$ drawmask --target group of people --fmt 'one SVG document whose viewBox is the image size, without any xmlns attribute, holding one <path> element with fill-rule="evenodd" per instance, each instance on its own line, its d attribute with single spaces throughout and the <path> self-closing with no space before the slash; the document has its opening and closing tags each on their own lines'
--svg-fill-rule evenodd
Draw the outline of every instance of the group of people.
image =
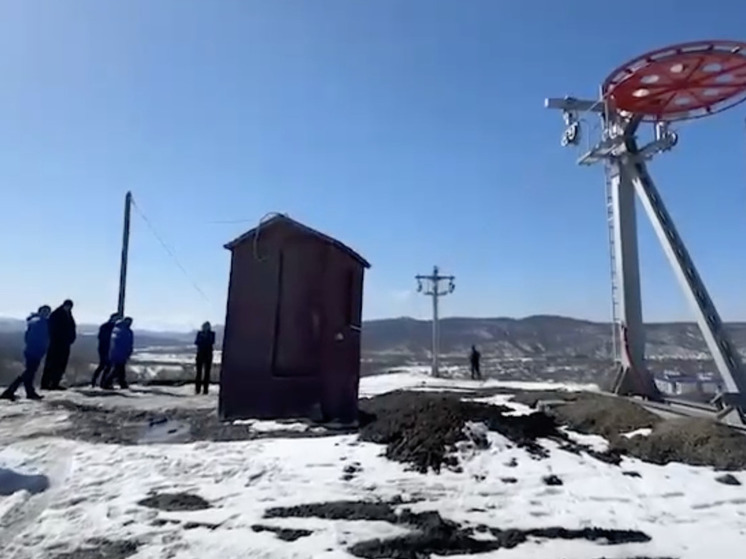
<svg viewBox="0 0 746 559">
<path fill-rule="evenodd" d="M 134 335 L 131 327 L 133 322 L 131 317 L 121 317 L 117 312 L 110 316 L 109 320 L 99 327 L 98 336 L 98 348 L 99 363 L 93 374 L 90 386 L 95 387 L 100 377 L 100 388 L 113 389 L 113 382 L 116 381 L 123 390 L 129 387 L 126 378 L 126 365 L 134 350 Z"/>
<path fill-rule="evenodd" d="M 52 312 L 50 305 L 43 305 L 28 317 L 24 340 L 24 353 L 25 369 L 0 395 L 0 399 L 15 401 L 18 387 L 23 385 L 27 398 L 40 401 L 43 397 L 36 391 L 34 381 L 42 361 L 45 362 L 40 385 L 41 389 L 51 391 L 67 389 L 61 384 L 68 365 L 71 349 L 77 338 L 77 326 L 72 313 L 73 301 L 69 299 Z M 99 332 L 99 366 L 94 374 L 93 385 L 100 374 L 102 388 L 112 388 L 113 382 L 116 378 L 122 388 L 126 388 L 125 367 L 133 352 L 134 338 L 131 328 L 132 318 L 113 314 Z"/>
<path fill-rule="evenodd" d="M 123 390 L 129 387 L 126 378 L 126 365 L 133 353 L 134 337 L 131 327 L 133 320 L 129 317 L 122 318 L 115 312 L 110 316 L 109 320 L 100 326 L 98 333 L 98 349 L 99 363 L 93 374 L 90 386 L 95 387 L 100 377 L 100 388 L 107 389 L 112 389 L 115 380 Z M 215 342 L 215 333 L 212 329 L 210 322 L 205 322 L 197 333 L 194 343 L 196 347 L 196 367 L 195 394 L 208 394 Z"/>
<path fill-rule="evenodd" d="M 77 339 L 77 326 L 72 313 L 73 301 L 67 300 L 53 312 L 49 305 L 43 305 L 27 318 L 24 342 L 25 369 L 0 395 L 0 399 L 14 401 L 19 387 L 23 385 L 27 399 L 41 400 L 42 396 L 35 389 L 35 378 L 43 360 L 45 362 L 40 387 L 44 390 L 65 390 L 62 381 L 66 371 L 72 346 Z M 134 351 L 134 335 L 132 329 L 133 318 L 114 313 L 99 327 L 97 348 L 99 361 L 91 380 L 91 386 L 111 390 L 115 381 L 123 390 L 129 387 L 126 377 L 126 366 Z M 205 322 L 195 338 L 196 354 L 196 368 L 195 393 L 208 394 L 215 341 L 215 334 L 209 322 Z"/>
</svg>

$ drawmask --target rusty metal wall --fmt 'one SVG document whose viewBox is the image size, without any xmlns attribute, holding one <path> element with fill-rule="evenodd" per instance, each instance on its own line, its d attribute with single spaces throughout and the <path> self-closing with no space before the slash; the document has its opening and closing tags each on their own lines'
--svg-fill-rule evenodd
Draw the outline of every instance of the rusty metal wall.
<svg viewBox="0 0 746 559">
<path fill-rule="evenodd" d="M 255 251 L 254 243 L 249 240 L 233 250 L 227 308 L 219 404 L 220 416 L 224 419 L 256 417 L 270 418 L 306 416 L 317 406 L 328 416 L 346 420 L 356 418 L 360 365 L 360 332 L 349 324 L 359 325 L 361 321 L 363 270 L 359 262 L 332 245 L 288 227 L 277 227 L 270 233 L 261 235 Z"/>
</svg>

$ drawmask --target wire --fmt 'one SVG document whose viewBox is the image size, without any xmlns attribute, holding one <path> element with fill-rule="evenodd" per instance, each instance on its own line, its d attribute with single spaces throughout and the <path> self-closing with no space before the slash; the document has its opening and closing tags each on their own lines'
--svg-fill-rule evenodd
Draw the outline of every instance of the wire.
<svg viewBox="0 0 746 559">
<path fill-rule="evenodd" d="M 204 292 L 192 278 L 176 256 L 174 252 L 158 233 L 152 223 L 144 213 L 142 209 L 138 206 L 133 197 L 132 200 L 132 205 L 137 211 L 153 235 L 158 241 L 173 261 L 175 265 L 179 268 L 186 278 L 192 285 L 195 290 L 201 295 L 208 304 L 211 304 L 210 300 Z"/>
<path fill-rule="evenodd" d="M 212 221 L 206 222 L 209 224 L 236 224 L 251 223 L 252 221 L 253 220 L 245 219 L 238 219 L 234 220 L 222 220 Z"/>
<path fill-rule="evenodd" d="M 257 225 L 253 240 L 253 255 L 256 260 L 260 262 L 264 260 L 259 256 L 258 249 L 258 243 L 262 225 L 268 220 L 275 217 L 279 216 L 283 216 L 287 217 L 287 214 L 272 211 L 267 213 L 261 217 Z"/>
</svg>

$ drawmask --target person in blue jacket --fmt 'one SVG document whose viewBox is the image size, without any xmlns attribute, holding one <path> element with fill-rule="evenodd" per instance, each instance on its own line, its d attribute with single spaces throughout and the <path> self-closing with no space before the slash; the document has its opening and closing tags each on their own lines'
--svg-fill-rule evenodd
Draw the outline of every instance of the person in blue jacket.
<svg viewBox="0 0 746 559">
<path fill-rule="evenodd" d="M 43 304 L 38 310 L 27 318 L 27 326 L 25 334 L 25 347 L 24 351 L 25 369 L 0 396 L 0 398 L 12 401 L 16 399 L 15 392 L 23 383 L 27 399 L 39 400 L 43 399 L 34 389 L 34 378 L 49 347 L 49 328 L 48 321 L 51 311 L 51 307 Z"/>
<path fill-rule="evenodd" d="M 110 373 L 101 381 L 101 387 L 107 389 L 113 388 L 113 382 L 115 378 L 122 389 L 128 388 L 128 384 L 126 380 L 126 365 L 133 352 L 134 346 L 134 336 L 131 327 L 133 321 L 131 317 L 126 317 L 116 323 L 112 331 L 109 356 L 109 361 L 112 367 Z"/>
</svg>

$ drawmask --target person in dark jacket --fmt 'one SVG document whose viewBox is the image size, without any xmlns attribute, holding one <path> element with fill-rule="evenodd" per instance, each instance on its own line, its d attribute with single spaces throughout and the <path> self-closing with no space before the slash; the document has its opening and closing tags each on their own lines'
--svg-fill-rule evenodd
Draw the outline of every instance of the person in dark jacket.
<svg viewBox="0 0 746 559">
<path fill-rule="evenodd" d="M 208 394 L 209 389 L 211 369 L 213 360 L 213 355 L 215 340 L 215 333 L 211 328 L 210 322 L 205 322 L 197 333 L 195 340 L 196 351 L 196 367 L 195 394 Z"/>
<path fill-rule="evenodd" d="M 111 369 L 107 376 L 101 380 L 101 387 L 107 389 L 113 388 L 113 381 L 116 379 L 121 389 L 129 388 L 126 379 L 126 366 L 133 352 L 134 346 L 134 335 L 131 327 L 133 320 L 129 317 L 125 317 L 124 319 L 117 321 L 112 330 L 109 354 L 109 360 Z"/>
<path fill-rule="evenodd" d="M 66 388 L 60 384 L 67 368 L 71 347 L 76 339 L 76 324 L 72 314 L 73 302 L 68 299 L 59 307 L 52 312 L 49 317 L 49 345 L 40 388 L 50 390 L 63 390 Z"/>
<path fill-rule="evenodd" d="M 52 308 L 47 305 L 43 305 L 38 310 L 27 318 L 27 326 L 25 334 L 25 347 L 24 351 L 25 369 L 23 373 L 16 378 L 0 396 L 0 398 L 12 401 L 16 399 L 15 392 L 23 383 L 27 399 L 39 400 L 43 399 L 34 389 L 34 379 L 42 360 L 47 352 L 49 344 L 49 338 L 48 319 Z"/>
<path fill-rule="evenodd" d="M 480 365 L 481 355 L 474 345 L 472 345 L 470 355 L 470 362 L 471 376 L 472 380 L 481 380 L 482 376 L 481 375 Z"/>
<path fill-rule="evenodd" d="M 111 367 L 109 359 L 110 345 L 112 335 L 112 331 L 116 323 L 120 317 L 118 313 L 115 313 L 110 316 L 109 320 L 99 327 L 98 336 L 98 350 L 99 364 L 93 374 L 91 386 L 95 387 L 99 378 L 103 379 L 107 377 Z"/>
</svg>

